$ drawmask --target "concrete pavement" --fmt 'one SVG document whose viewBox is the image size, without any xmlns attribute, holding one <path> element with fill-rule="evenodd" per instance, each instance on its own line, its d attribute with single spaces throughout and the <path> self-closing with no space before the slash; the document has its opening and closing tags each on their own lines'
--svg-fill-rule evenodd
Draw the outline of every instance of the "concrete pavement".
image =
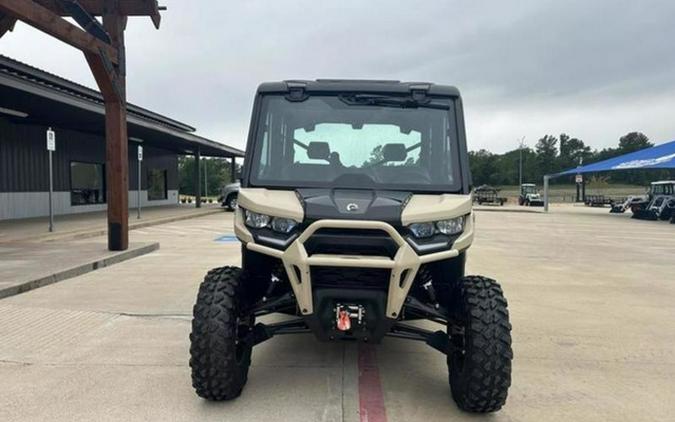
<svg viewBox="0 0 675 422">
<path fill-rule="evenodd" d="M 0 298 L 11 296 L 90 272 L 105 267 L 157 250 L 159 246 L 158 242 L 131 243 L 126 251 L 109 251 L 106 244 L 97 243 L 70 241 L 72 242 L 54 242 L 42 243 L 14 242 L 0 245 Z"/>
<path fill-rule="evenodd" d="M 673 275 L 674 227 L 665 223 L 630 220 L 627 215 L 609 215 L 606 209 L 571 208 L 549 214 L 477 212 L 477 238 L 469 254 L 469 271 L 500 279 L 508 299 L 512 318 L 515 360 L 512 386 L 505 409 L 491 416 L 469 416 L 459 411 L 450 398 L 444 356 L 422 344 L 388 338 L 375 350 L 388 421 L 490 420 L 495 421 L 587 420 L 668 421 L 675 412 L 675 356 L 675 279 Z M 207 403 L 192 393 L 188 364 L 189 323 L 197 286 L 207 268 L 239 263 L 239 244 L 220 237 L 232 232 L 231 214 L 227 213 L 135 230 L 131 235 L 134 242 L 160 241 L 162 250 L 126 262 L 18 296 L 0 301 L 0 420 L 98 420 L 238 421 L 359 420 L 357 348 L 352 344 L 320 344 L 308 335 L 275 338 L 256 347 L 248 384 L 241 398 L 231 403 Z"/>
</svg>

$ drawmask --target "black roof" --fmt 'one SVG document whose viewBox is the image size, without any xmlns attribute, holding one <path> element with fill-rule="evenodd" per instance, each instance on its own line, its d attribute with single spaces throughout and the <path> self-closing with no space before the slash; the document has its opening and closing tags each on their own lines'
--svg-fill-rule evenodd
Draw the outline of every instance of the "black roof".
<svg viewBox="0 0 675 422">
<path fill-rule="evenodd" d="M 352 92 L 383 93 L 406 94 L 416 90 L 423 91 L 430 95 L 456 97 L 460 97 L 460 92 L 456 87 L 447 85 L 442 85 L 426 82 L 403 82 L 395 80 L 369 80 L 347 79 L 319 79 L 315 80 L 289 80 L 283 81 L 262 83 L 258 89 L 258 93 L 281 93 L 288 92 L 294 88 L 300 88 L 308 92 Z"/>
<path fill-rule="evenodd" d="M 103 132 L 104 105 L 103 98 L 100 92 L 5 56 L 0 55 L 0 106 L 12 109 L 18 108 L 29 114 L 35 123 L 64 126 L 94 132 Z M 194 127 L 127 102 L 127 118 L 130 136 L 148 140 L 151 144 L 183 153 L 192 153 L 198 146 L 204 156 L 244 157 L 244 151 L 196 135 Z"/>
</svg>

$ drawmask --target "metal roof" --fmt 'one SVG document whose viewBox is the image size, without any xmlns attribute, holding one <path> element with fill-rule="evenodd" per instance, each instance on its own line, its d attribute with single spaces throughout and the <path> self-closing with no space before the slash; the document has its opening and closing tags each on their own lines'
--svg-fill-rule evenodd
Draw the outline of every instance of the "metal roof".
<svg viewBox="0 0 675 422">
<path fill-rule="evenodd" d="M 1 99 L 0 105 L 12 109 L 14 97 L 23 94 L 69 106 L 80 111 L 79 115 L 83 121 L 102 120 L 99 118 L 105 114 L 103 98 L 100 92 L 5 56 L 0 55 L 0 87 L 12 90 L 10 94 Z M 183 123 L 127 102 L 127 119 L 129 127 L 129 136 L 157 138 L 155 144 L 182 153 L 190 153 L 199 147 L 203 155 L 244 157 L 244 151 L 195 135 L 195 128 Z M 23 98 L 24 107 L 42 108 L 42 115 L 48 113 L 39 101 L 31 101 Z M 85 112 L 97 114 L 98 119 L 91 116 L 85 116 Z M 70 117 L 76 118 L 76 111 L 71 111 Z"/>
<path fill-rule="evenodd" d="M 551 176 L 552 177 L 582 173 L 637 169 L 675 169 L 675 141 L 671 141 L 665 143 L 615 157 L 609 159 L 575 168 L 573 168 Z"/>
</svg>

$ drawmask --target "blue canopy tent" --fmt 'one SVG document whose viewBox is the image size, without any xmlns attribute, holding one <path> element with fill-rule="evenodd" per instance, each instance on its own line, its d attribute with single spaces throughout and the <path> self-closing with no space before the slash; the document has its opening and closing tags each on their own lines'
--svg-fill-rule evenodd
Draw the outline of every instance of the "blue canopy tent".
<svg viewBox="0 0 675 422">
<path fill-rule="evenodd" d="M 555 174 L 544 176 L 544 204 L 545 211 L 548 211 L 548 190 L 549 180 L 556 177 L 567 175 L 596 172 L 636 169 L 675 169 L 675 141 L 671 141 L 666 143 L 602 161 L 571 169 Z"/>
</svg>

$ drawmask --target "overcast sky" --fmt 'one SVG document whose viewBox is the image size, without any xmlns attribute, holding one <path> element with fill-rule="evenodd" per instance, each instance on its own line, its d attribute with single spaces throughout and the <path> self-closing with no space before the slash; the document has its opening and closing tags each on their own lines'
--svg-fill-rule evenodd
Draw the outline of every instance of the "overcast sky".
<svg viewBox="0 0 675 422">
<path fill-rule="evenodd" d="M 619 137 L 629 131 L 640 130 L 658 144 L 675 138 L 675 1 L 563 1 L 543 0 L 521 1 L 273 1 L 159 0 L 166 7 L 160 31 L 156 31 L 148 18 L 131 18 L 127 29 L 128 101 L 197 127 L 199 134 L 235 146 L 244 147 L 254 91 L 261 81 L 300 78 L 368 78 L 425 81 L 456 85 L 464 96 L 469 149 L 485 148 L 500 153 L 514 148 L 523 135 L 531 147 L 541 135 L 565 132 L 596 148 L 616 145 Z M 1 53 L 92 87 L 96 87 L 81 53 L 20 23 L 0 41 Z"/>
</svg>

